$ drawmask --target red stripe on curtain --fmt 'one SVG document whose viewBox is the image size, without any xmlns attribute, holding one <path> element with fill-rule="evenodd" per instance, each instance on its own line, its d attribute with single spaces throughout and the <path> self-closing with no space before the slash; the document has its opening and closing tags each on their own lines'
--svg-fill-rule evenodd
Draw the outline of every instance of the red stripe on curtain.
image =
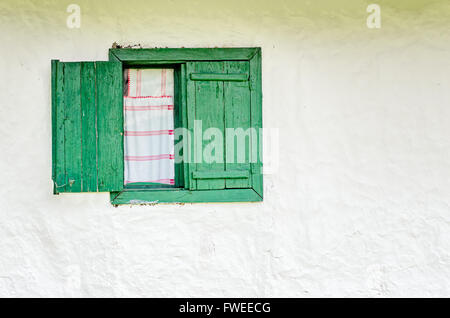
<svg viewBox="0 0 450 318">
<path fill-rule="evenodd" d="M 157 179 L 159 180 L 142 181 L 128 181 L 130 180 L 125 181 L 125 184 L 134 183 L 160 183 L 173 185 L 175 183 L 174 180 L 175 179 Z"/>
<path fill-rule="evenodd" d="M 126 105 L 124 108 L 125 110 L 130 111 L 137 111 L 156 110 L 172 110 L 174 109 L 174 105 L 169 105 L 147 106 L 136 106 Z"/>
<path fill-rule="evenodd" d="M 164 135 L 172 135 L 174 134 L 174 130 L 157 130 L 153 131 L 125 131 L 125 136 L 145 136 Z"/>
<path fill-rule="evenodd" d="M 130 161 L 148 161 L 157 160 L 170 159 L 174 159 L 174 155 L 172 154 L 161 154 L 159 155 L 140 156 L 125 156 L 125 160 Z"/>
<path fill-rule="evenodd" d="M 171 98 L 174 96 L 170 96 L 169 95 L 165 96 L 124 96 L 124 98 L 137 99 L 155 98 Z"/>
</svg>

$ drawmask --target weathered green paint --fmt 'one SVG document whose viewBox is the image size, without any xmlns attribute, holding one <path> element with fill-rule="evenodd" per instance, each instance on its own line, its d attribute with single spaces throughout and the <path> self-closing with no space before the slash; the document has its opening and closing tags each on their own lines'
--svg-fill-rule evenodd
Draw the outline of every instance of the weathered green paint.
<svg viewBox="0 0 450 318">
<path fill-rule="evenodd" d="M 81 62 L 81 110 L 82 132 L 81 138 L 82 146 L 82 186 L 81 191 L 86 192 L 93 192 L 97 191 L 97 138 L 96 121 L 97 111 L 96 103 L 95 62 Z"/>
<path fill-rule="evenodd" d="M 225 127 L 229 128 L 242 129 L 243 133 L 247 132 L 251 125 L 250 120 L 250 91 L 248 82 L 224 82 Z M 249 157 L 252 138 L 257 136 L 250 136 L 244 140 L 245 149 L 237 146 L 241 141 L 233 135 L 225 134 L 225 146 L 226 150 L 225 155 L 226 170 L 245 170 L 250 171 L 250 159 Z M 225 72 L 232 73 L 241 72 L 247 74 L 249 73 L 249 62 L 245 61 L 227 62 L 225 64 Z M 251 179 L 235 179 L 231 180 L 226 180 L 226 188 L 249 188 L 251 185 Z M 243 159 L 239 152 L 244 150 Z"/>
<path fill-rule="evenodd" d="M 126 190 L 135 189 L 151 189 L 151 190 L 163 188 L 169 188 L 173 189 L 175 187 L 172 185 L 159 183 L 143 182 L 135 182 L 133 183 L 129 183 L 124 186 L 125 191 Z"/>
<path fill-rule="evenodd" d="M 122 133 L 123 129 L 122 96 L 122 68 L 120 62 L 66 62 L 52 61 L 52 124 L 53 142 L 52 146 L 54 193 L 72 192 L 119 191 L 123 189 L 123 148 Z"/>
<path fill-rule="evenodd" d="M 193 178 L 196 179 L 248 179 L 250 174 L 249 175 L 249 171 L 235 170 L 229 170 L 225 171 L 194 171 L 193 174 Z"/>
<path fill-rule="evenodd" d="M 194 133 L 195 109 L 195 105 L 190 105 L 195 102 L 195 82 L 188 80 L 187 75 L 195 71 L 195 63 L 186 63 L 186 71 L 185 75 L 186 91 L 185 99 L 187 112 L 187 127 L 191 134 L 191 138 L 189 146 L 189 160 L 187 164 L 186 164 L 188 172 L 195 171 L 196 165 L 194 162 L 194 157 L 200 155 L 199 150 L 201 154 L 201 149 L 195 149 L 194 144 L 193 138 L 195 138 Z M 192 179 L 190 172 L 186 177 L 186 188 L 193 190 L 197 188 L 197 180 Z"/>
<path fill-rule="evenodd" d="M 179 67 L 174 69 L 174 127 L 176 132 L 178 128 L 183 128 L 182 118 L 183 114 L 182 104 L 181 85 L 181 71 Z M 184 173 L 183 171 L 184 165 L 182 161 L 179 157 L 180 155 L 182 158 L 182 154 L 175 153 L 175 178 L 174 187 L 184 187 Z M 175 143 L 179 142 L 177 138 L 178 136 L 174 136 Z"/>
<path fill-rule="evenodd" d="M 262 164 L 263 164 L 262 151 L 262 82 L 261 49 L 259 47 L 256 54 L 250 59 L 250 79 L 251 101 L 251 127 L 252 127 L 258 130 L 258 155 L 257 162 L 251 164 L 252 168 L 252 188 L 263 198 L 263 179 Z"/>
<path fill-rule="evenodd" d="M 201 150 L 201 162 L 196 162 L 195 171 L 225 171 L 224 156 L 224 147 L 223 143 L 217 143 L 222 146 L 220 149 L 215 147 L 213 151 L 207 151 L 215 144 L 213 139 L 219 136 L 212 136 L 210 140 L 205 139 L 205 133 L 211 129 L 219 129 L 223 137 L 225 131 L 224 114 L 224 83 L 221 81 L 195 81 L 195 96 L 188 95 L 188 108 L 195 107 L 195 119 L 201 122 L 201 131 L 194 131 L 194 137 L 196 140 L 203 135 L 203 147 L 200 149 L 198 141 L 196 144 L 197 149 L 194 150 L 200 154 L 197 156 L 199 159 Z M 224 62 L 194 62 L 195 66 L 195 72 L 208 73 L 219 73 L 224 71 Z M 197 190 L 221 189 L 225 189 L 225 179 L 213 179 L 209 180 L 197 180 Z M 209 159 L 204 156 L 210 153 L 220 158 L 218 163 L 213 157 Z M 215 161 L 210 162 L 213 158 Z M 200 137 L 197 133 L 201 133 Z"/>
<path fill-rule="evenodd" d="M 65 122 L 65 108 L 64 85 L 64 76 L 65 64 L 57 62 L 56 65 L 56 96 L 53 105 L 53 112 L 56 117 L 53 122 L 56 126 L 54 128 L 55 134 L 53 137 L 55 144 L 53 148 L 54 152 L 53 157 L 55 161 L 52 165 L 55 167 L 54 178 L 54 193 L 65 192 L 67 181 L 66 175 L 65 148 L 64 144 L 65 142 L 65 132 L 64 128 Z"/>
<path fill-rule="evenodd" d="M 251 105 L 249 81 L 227 81 L 227 75 L 244 74 L 247 79 L 250 69 L 248 61 L 224 61 L 222 62 L 187 62 L 189 76 L 187 98 L 188 109 L 192 112 L 188 127 L 193 130 L 193 120 L 199 120 L 202 124 L 202 133 L 211 128 L 219 129 L 225 139 L 223 144 L 225 149 L 214 149 L 221 152 L 219 162 L 208 163 L 203 157 L 201 163 L 196 163 L 192 168 L 191 190 L 237 188 L 251 188 L 251 178 L 239 178 L 227 177 L 226 171 L 247 171 L 246 176 L 250 176 L 250 154 L 251 138 L 256 138 L 255 133 L 244 140 L 244 155 L 242 159 L 238 149 L 238 143 L 240 139 L 231 135 L 227 137 L 226 128 L 238 129 L 245 134 L 251 132 L 247 129 L 251 127 L 250 119 L 251 115 L 250 110 Z M 211 142 L 203 139 L 203 147 L 195 149 L 198 159 Z M 216 176 L 209 178 L 205 177 L 199 178 L 194 176 L 209 174 Z M 194 137 L 199 145 L 199 132 L 194 132 Z M 193 80 L 192 74 L 203 75 Z M 210 82 L 211 78 L 218 79 Z M 220 179 L 217 176 L 224 176 Z"/>
<path fill-rule="evenodd" d="M 126 65 L 154 66 L 166 64 L 181 64 L 181 71 L 182 83 L 181 87 L 182 103 L 192 103 L 190 96 L 195 96 L 196 88 L 194 81 L 190 80 L 188 75 L 197 72 L 194 64 L 189 61 L 250 61 L 252 71 L 246 70 L 245 72 L 228 70 L 220 72 L 225 74 L 238 73 L 254 73 L 249 75 L 249 83 L 252 88 L 250 106 L 251 110 L 250 117 L 250 127 L 262 127 L 262 115 L 261 108 L 262 104 L 261 83 L 261 48 L 241 48 L 187 49 L 110 49 L 110 60 L 119 60 Z M 244 163 L 236 164 L 226 164 L 225 169 L 235 169 L 248 170 L 252 173 L 248 180 L 240 179 L 226 179 L 226 187 L 251 187 L 255 184 L 259 194 L 262 196 L 262 162 L 260 157 L 249 169 L 248 157 Z M 185 187 L 191 189 L 197 189 L 197 180 L 192 178 L 192 171 L 196 171 L 196 164 L 191 162 L 184 164 Z M 244 129 L 247 112 L 241 114 L 235 119 L 225 110 L 224 118 L 225 126 L 231 125 L 236 126 L 241 122 L 240 126 Z M 183 127 L 188 127 L 193 133 L 193 124 L 196 117 L 195 107 L 186 106 L 186 111 L 183 121 Z M 224 107 L 235 109 L 236 98 L 224 96 Z M 244 94 L 244 88 L 231 86 L 224 80 L 224 90 L 237 91 L 242 90 L 240 95 Z M 189 147 L 191 159 L 194 157 L 193 142 Z M 238 154 L 234 152 L 234 157 Z"/>
<path fill-rule="evenodd" d="M 233 74 L 215 73 L 191 73 L 190 75 L 190 79 L 196 81 L 196 80 L 201 81 L 247 81 L 249 77 L 248 73 L 237 73 Z"/>
<path fill-rule="evenodd" d="M 81 135 L 81 64 L 77 62 L 70 62 L 65 65 L 64 87 L 65 109 L 65 125 L 64 123 L 66 174 L 67 181 L 66 190 L 68 192 L 81 192 L 82 178 L 82 170 Z"/>
<path fill-rule="evenodd" d="M 109 61 L 114 62 L 121 62 L 119 58 L 114 54 L 114 49 L 109 49 L 108 52 L 108 57 Z"/>
<path fill-rule="evenodd" d="M 70 188 L 67 181 L 81 169 L 80 191 L 111 191 L 112 204 L 128 204 L 162 202 L 225 202 L 262 201 L 262 158 L 258 157 L 258 161 L 249 167 L 248 158 L 242 163 L 209 164 L 211 169 L 196 169 L 196 163 L 183 164 L 184 188 L 160 189 L 147 189 L 145 185 L 138 185 L 133 189 L 123 189 L 123 156 L 122 63 L 126 65 L 153 66 L 170 65 L 180 69 L 176 76 L 177 93 L 176 104 L 179 104 L 176 126 L 193 129 L 194 120 L 205 118 L 207 124 L 202 130 L 215 126 L 220 129 L 253 127 L 258 129 L 262 127 L 261 54 L 260 48 L 229 48 L 221 49 L 111 49 L 109 53 L 110 64 L 102 64 L 108 62 L 80 63 L 80 82 L 77 87 L 75 74 L 66 74 L 66 63 L 52 61 L 52 108 L 53 154 L 52 175 L 55 182 L 55 193 L 73 191 L 78 186 L 74 181 Z M 75 135 L 80 135 L 80 141 L 68 140 L 73 137 L 65 134 L 66 129 Z M 92 125 L 97 137 L 95 146 L 84 138 L 92 139 Z M 81 168 L 67 165 L 72 165 L 81 157 Z M 95 153 L 96 169 L 92 168 L 93 157 L 91 152 Z M 192 73 L 201 73 L 200 77 L 193 76 L 194 81 L 188 76 Z M 208 111 L 205 105 L 213 101 L 213 108 Z M 79 153 L 70 147 L 77 144 L 80 149 Z M 96 80 L 92 81 L 92 66 L 95 71 Z M 66 151 L 76 155 L 68 160 Z M 75 98 L 77 90 L 81 91 L 79 101 Z M 225 140 L 224 156 L 226 156 L 228 140 Z M 192 144 L 188 146 L 192 157 L 194 149 Z M 221 183 L 219 189 L 214 189 L 217 181 Z M 77 66 L 68 66 L 69 73 Z M 78 117 L 73 105 L 78 105 Z M 98 182 L 92 181 L 96 172 Z M 91 93 L 94 81 L 95 94 Z M 91 120 L 93 115 L 95 119 L 94 126 Z M 207 189 L 191 191 L 185 189 Z M 67 88 L 75 93 L 66 92 Z M 232 156 L 238 156 L 236 150 Z M 70 85 L 65 87 L 66 81 Z M 96 97 L 92 103 L 92 96 Z"/>
<path fill-rule="evenodd" d="M 187 128 L 188 126 L 188 113 L 186 97 L 187 97 L 187 83 L 186 68 L 186 64 L 182 63 L 180 67 L 180 97 L 181 119 L 181 123 L 182 127 Z M 187 139 L 186 145 L 183 150 L 183 164 L 184 182 L 184 186 L 186 189 L 190 189 L 190 177 L 189 173 L 190 165 L 186 162 L 191 162 L 187 160 L 191 157 L 191 143 L 190 145 L 191 140 Z"/>
<path fill-rule="evenodd" d="M 120 192 L 111 192 L 110 197 L 111 203 L 115 205 L 130 204 L 143 204 L 166 203 L 190 203 L 213 202 L 258 202 L 263 200 L 253 189 L 236 189 L 214 190 L 200 190 L 194 191 L 177 189 L 169 190 L 165 190 L 149 190 L 145 191 L 133 190 L 128 190 Z"/>
<path fill-rule="evenodd" d="M 209 61 L 232 60 L 249 60 L 258 52 L 258 48 L 165 48 L 143 49 L 136 49 L 125 48 L 121 49 L 110 49 L 110 61 L 117 59 L 121 61 L 126 65 L 144 65 L 161 63 L 181 63 L 189 61 Z"/>
<path fill-rule="evenodd" d="M 51 113 L 52 119 L 52 180 L 56 180 L 56 145 L 57 141 L 56 139 L 57 125 L 56 120 L 57 122 L 56 110 L 57 110 L 56 106 L 57 94 L 57 66 L 58 60 L 51 60 L 51 89 L 52 109 Z M 53 189 L 53 193 L 56 194 L 57 192 L 56 186 L 54 183 Z"/>
<path fill-rule="evenodd" d="M 98 174 L 98 192 L 115 191 L 123 189 L 124 179 L 123 133 L 123 91 L 122 64 L 119 62 L 96 62 L 97 92 L 97 130 L 98 136 L 97 140 L 98 146 L 97 160 Z"/>
</svg>

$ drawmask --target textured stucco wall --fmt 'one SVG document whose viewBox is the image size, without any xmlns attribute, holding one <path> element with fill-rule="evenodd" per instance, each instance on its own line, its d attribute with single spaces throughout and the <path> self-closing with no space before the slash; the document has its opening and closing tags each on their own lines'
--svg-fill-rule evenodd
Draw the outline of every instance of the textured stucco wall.
<svg viewBox="0 0 450 318">
<path fill-rule="evenodd" d="M 23 1 L 1 0 L 0 5 L 1 54 L 0 117 L 0 296 L 416 296 L 450 296 L 450 2 L 445 0 L 423 1 L 390 0 L 376 1 L 382 8 L 382 29 L 375 30 L 366 28 L 366 6 L 372 2 L 359 0 L 225 1 L 71 1 L 80 5 L 82 12 L 81 29 L 66 28 L 68 1 Z M 139 43 L 146 47 L 167 47 L 261 46 L 263 51 L 264 127 L 280 128 L 279 167 L 278 172 L 265 176 L 265 199 L 263 203 L 136 206 L 111 207 L 107 194 L 52 195 L 51 170 L 50 60 L 106 60 L 108 49 L 115 40 L 122 45 Z"/>
</svg>

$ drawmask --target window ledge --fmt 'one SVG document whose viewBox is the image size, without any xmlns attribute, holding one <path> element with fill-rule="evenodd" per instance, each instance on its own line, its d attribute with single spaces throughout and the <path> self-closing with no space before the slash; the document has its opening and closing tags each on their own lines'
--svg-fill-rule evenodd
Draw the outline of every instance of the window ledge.
<svg viewBox="0 0 450 318">
<path fill-rule="evenodd" d="M 199 190 L 193 191 L 181 189 L 173 190 L 162 189 L 160 190 L 153 189 L 155 190 L 125 190 L 121 192 L 111 192 L 110 197 L 111 202 L 113 205 L 134 204 L 178 203 L 194 203 L 217 202 L 258 202 L 264 200 L 257 192 L 252 189 L 235 189 L 213 190 Z"/>
</svg>

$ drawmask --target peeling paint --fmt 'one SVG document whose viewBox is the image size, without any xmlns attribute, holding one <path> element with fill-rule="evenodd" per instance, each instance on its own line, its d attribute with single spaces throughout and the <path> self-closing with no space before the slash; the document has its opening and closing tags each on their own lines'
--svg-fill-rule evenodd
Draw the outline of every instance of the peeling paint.
<svg viewBox="0 0 450 318">
<path fill-rule="evenodd" d="M 159 201 L 158 200 L 152 201 L 136 200 L 131 200 L 130 199 L 129 204 L 134 205 L 132 204 L 145 205 L 154 205 L 158 204 Z"/>
</svg>

